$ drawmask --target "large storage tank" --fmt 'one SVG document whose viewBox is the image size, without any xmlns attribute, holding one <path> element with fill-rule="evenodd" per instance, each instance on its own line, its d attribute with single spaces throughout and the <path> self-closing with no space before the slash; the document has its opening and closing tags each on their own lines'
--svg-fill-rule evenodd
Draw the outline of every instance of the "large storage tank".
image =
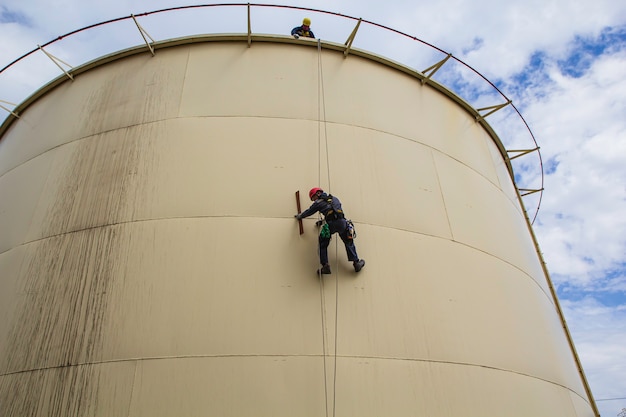
<svg viewBox="0 0 626 417">
<path fill-rule="evenodd" d="M 58 80 L 24 107 L 0 139 L 0 415 L 5 416 L 477 416 L 594 416 L 595 409 L 549 284 L 500 142 L 457 97 L 420 80 L 421 75 L 379 57 L 354 50 L 346 59 L 339 45 L 258 35 L 250 47 L 246 36 L 204 36 L 159 43 L 154 57 L 139 48 L 97 60 L 76 71 L 73 82 Z M 358 230 L 357 249 L 368 265 L 356 275 L 342 247 L 330 246 L 333 275 L 318 279 L 315 218 L 305 220 L 303 236 L 298 232 L 294 191 L 319 186 L 339 197 Z"/>
</svg>

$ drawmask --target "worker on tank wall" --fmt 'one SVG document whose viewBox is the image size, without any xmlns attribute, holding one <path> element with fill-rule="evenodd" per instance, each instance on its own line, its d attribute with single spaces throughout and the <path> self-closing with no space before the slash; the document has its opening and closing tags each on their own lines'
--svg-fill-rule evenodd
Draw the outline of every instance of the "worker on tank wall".
<svg viewBox="0 0 626 417">
<path fill-rule="evenodd" d="M 316 187 L 309 190 L 309 196 L 313 204 L 307 209 L 301 213 L 294 216 L 298 221 L 319 212 L 324 216 L 324 222 L 320 221 L 317 224 L 325 223 L 320 231 L 319 240 L 319 256 L 322 267 L 316 272 L 319 274 L 331 274 L 331 270 L 328 260 L 328 256 L 327 249 L 329 245 L 333 234 L 338 233 L 345 246 L 348 260 L 352 262 L 355 271 L 359 272 L 364 266 L 366 262 L 358 257 L 354 241 L 355 234 L 354 227 L 351 221 L 346 219 L 342 207 L 340 200 L 336 197 L 326 193 L 320 188 Z"/>
</svg>

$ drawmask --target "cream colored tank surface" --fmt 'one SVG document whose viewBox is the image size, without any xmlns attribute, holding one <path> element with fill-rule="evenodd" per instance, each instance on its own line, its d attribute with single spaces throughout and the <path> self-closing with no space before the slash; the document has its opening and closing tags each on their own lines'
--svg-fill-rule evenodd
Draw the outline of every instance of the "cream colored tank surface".
<svg viewBox="0 0 626 417">
<path fill-rule="evenodd" d="M 530 227 L 500 144 L 461 100 L 384 58 L 357 51 L 346 56 L 337 44 L 259 35 L 250 46 L 245 34 L 160 42 L 154 56 L 139 47 L 92 62 L 70 79 L 59 79 L 21 109 L 20 118 L 6 123 L 0 142 L 0 410 L 2 417 L 65 416 L 257 416 L 592 417 L 595 410 Z M 309 206 L 308 189 L 318 186 L 338 197 L 357 230 L 356 246 L 366 268 L 356 274 L 336 234 L 329 250 L 332 274 L 318 278 L 316 216 L 306 219 L 299 235 L 294 191 L 300 190 L 303 209 Z"/>
</svg>

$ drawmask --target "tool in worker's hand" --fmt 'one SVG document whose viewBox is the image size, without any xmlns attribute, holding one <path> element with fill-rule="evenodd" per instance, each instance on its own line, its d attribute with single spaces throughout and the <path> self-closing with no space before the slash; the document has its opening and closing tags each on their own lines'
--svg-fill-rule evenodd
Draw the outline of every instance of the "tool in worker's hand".
<svg viewBox="0 0 626 417">
<path fill-rule="evenodd" d="M 300 198 L 299 194 L 299 190 L 295 192 L 296 203 L 297 207 L 297 214 L 300 214 L 301 212 Z M 302 220 L 300 219 L 298 219 L 299 227 L 299 232 L 301 236 L 304 233 Z"/>
</svg>

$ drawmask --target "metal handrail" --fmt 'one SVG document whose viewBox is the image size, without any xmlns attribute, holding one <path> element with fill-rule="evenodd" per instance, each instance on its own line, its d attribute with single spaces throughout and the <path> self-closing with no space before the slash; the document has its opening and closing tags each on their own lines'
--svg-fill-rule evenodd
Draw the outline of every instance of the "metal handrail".
<svg viewBox="0 0 626 417">
<path fill-rule="evenodd" d="M 537 153 L 540 171 L 541 185 L 531 193 L 520 194 L 520 197 L 531 194 L 540 193 L 537 205 L 531 224 L 536 220 L 541 204 L 544 187 L 544 171 L 542 157 L 535 136 L 519 110 L 512 102 L 498 87 L 470 65 L 448 52 L 414 36 L 378 23 L 340 13 L 305 7 L 269 4 L 245 3 L 215 3 L 213 4 L 203 4 L 172 7 L 115 18 L 83 27 L 57 37 L 37 47 L 14 60 L 0 70 L 0 75 L 14 65 L 40 50 L 64 39 L 85 31 L 113 23 L 131 19 L 137 23 L 136 18 L 146 16 L 175 11 L 199 8 L 222 7 L 248 7 L 248 20 L 250 19 L 249 12 L 250 7 L 267 8 L 280 8 L 325 14 L 355 21 L 382 29 L 420 43 L 446 56 L 445 61 L 452 59 L 478 76 L 503 98 L 506 104 L 499 107 L 510 106 L 515 112 L 523 123 L 531 138 L 534 146 L 527 153 Z M 14 116 L 18 116 L 14 112 L 2 107 Z M 490 113 L 481 115 L 480 119 L 487 117 Z M 508 162 L 515 158 L 507 158 Z M 250 36 L 250 26 L 248 30 Z"/>
</svg>

